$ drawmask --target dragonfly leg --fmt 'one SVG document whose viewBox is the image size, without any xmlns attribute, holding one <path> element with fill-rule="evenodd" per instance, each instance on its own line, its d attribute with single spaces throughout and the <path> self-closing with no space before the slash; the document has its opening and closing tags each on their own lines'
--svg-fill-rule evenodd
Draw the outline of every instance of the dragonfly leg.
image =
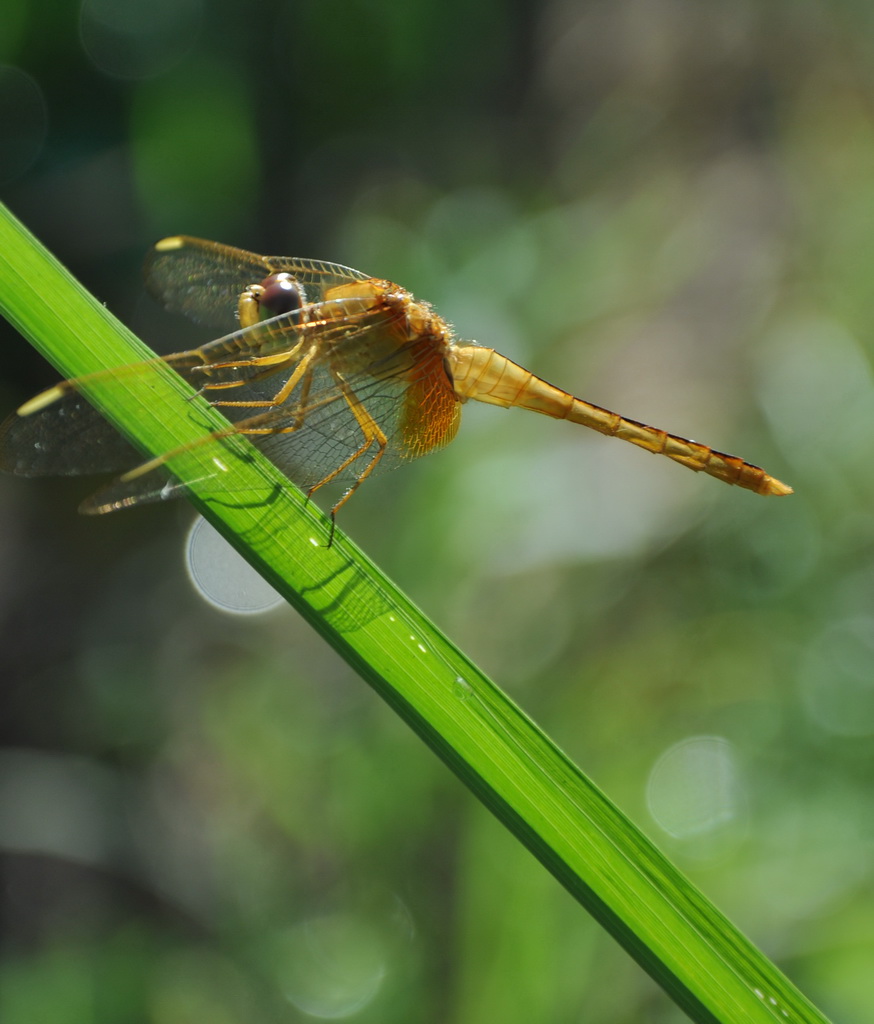
<svg viewBox="0 0 874 1024">
<path fill-rule="evenodd" d="M 209 402 L 215 407 L 250 408 L 271 408 L 283 405 L 294 391 L 303 378 L 311 379 L 309 368 L 316 350 L 312 347 L 299 361 L 293 372 L 278 391 L 272 397 L 258 401 L 238 401 L 218 400 Z M 208 384 L 203 386 L 202 391 L 233 387 L 242 384 L 247 384 L 261 380 L 277 372 L 277 366 L 272 366 L 257 374 L 245 381 Z M 298 402 L 299 408 L 304 405 L 306 399 L 303 394 Z M 290 365 L 297 356 L 286 356 L 286 362 Z M 254 365 L 254 362 L 244 365 Z"/>
<path fill-rule="evenodd" d="M 337 513 L 369 475 L 374 471 L 384 455 L 388 441 L 386 435 L 343 378 L 335 373 L 335 378 L 342 393 L 362 432 L 363 438 L 362 444 L 335 469 L 310 489 L 307 496 L 311 497 L 316 491 L 337 477 L 347 468 L 367 453 L 375 443 L 376 447 L 367 465 L 340 499 L 330 509 L 331 527 L 327 547 L 331 546 L 333 542 Z"/>
<path fill-rule="evenodd" d="M 206 363 L 194 367 L 193 369 L 206 373 L 219 369 L 255 367 L 260 366 L 272 368 L 287 363 L 292 363 L 299 357 L 301 345 L 299 344 L 290 349 L 263 356 L 253 356 L 245 359 Z M 223 382 L 207 383 L 204 387 L 217 387 L 234 386 L 239 383 L 246 383 L 246 381 Z"/>
<path fill-rule="evenodd" d="M 314 348 L 302 358 L 293 375 L 294 382 L 289 389 L 290 380 L 280 391 L 291 390 L 301 381 L 301 399 L 291 425 L 279 427 L 267 425 L 272 414 L 267 413 L 247 419 L 235 425 L 216 431 L 209 435 L 209 439 L 220 439 L 238 434 L 251 435 L 261 435 L 290 432 L 300 429 L 304 421 L 306 400 L 310 390 L 312 374 L 308 369 L 315 353 Z M 119 478 L 125 482 L 138 478 L 166 463 L 171 457 L 189 450 L 199 442 L 195 442 L 163 454 L 140 465 Z M 231 403 L 210 403 L 217 406 Z"/>
<path fill-rule="evenodd" d="M 164 357 L 163 361 L 175 368 L 186 371 L 190 384 L 195 382 L 191 379 L 198 373 L 204 375 L 228 369 L 245 369 L 259 366 L 264 368 L 259 372 L 237 379 L 206 381 L 195 391 L 196 395 L 203 396 L 207 391 L 229 389 L 248 385 L 270 376 L 293 364 L 299 357 L 301 342 L 290 350 L 260 357 L 251 357 L 239 360 L 211 361 L 203 348 Z M 262 407 L 273 402 L 217 402 L 212 405 L 232 405 L 246 407 Z"/>
<path fill-rule="evenodd" d="M 193 367 L 192 370 L 206 374 L 210 374 L 218 370 L 263 367 L 260 373 L 255 373 L 250 376 L 229 380 L 207 381 L 201 385 L 198 394 L 211 390 L 220 390 L 243 386 L 272 375 L 285 368 L 294 364 L 299 359 L 301 344 L 291 350 L 272 354 L 268 356 L 254 357 L 242 360 L 207 363 Z M 237 405 L 265 405 L 264 403 L 231 403 Z"/>
<path fill-rule="evenodd" d="M 374 470 L 384 454 L 388 441 L 385 434 L 343 378 L 335 372 L 334 376 L 343 397 L 362 431 L 362 443 L 331 472 L 307 491 L 307 501 L 319 489 L 332 481 L 364 455 L 376 444 L 376 449 L 365 468 L 357 477 L 352 485 L 330 511 L 331 525 L 327 547 L 332 546 L 335 529 L 336 514 L 360 485 Z M 304 425 L 313 372 L 303 372 L 299 376 L 301 393 L 294 420 L 290 425 L 270 426 L 270 419 L 276 414 L 268 412 L 239 423 L 225 433 L 258 436 L 285 433 L 293 433 Z M 313 349 L 302 361 L 308 364 L 316 353 Z M 280 406 L 284 400 L 277 397 L 277 401 Z M 149 463 L 143 471 L 154 467 Z"/>
</svg>

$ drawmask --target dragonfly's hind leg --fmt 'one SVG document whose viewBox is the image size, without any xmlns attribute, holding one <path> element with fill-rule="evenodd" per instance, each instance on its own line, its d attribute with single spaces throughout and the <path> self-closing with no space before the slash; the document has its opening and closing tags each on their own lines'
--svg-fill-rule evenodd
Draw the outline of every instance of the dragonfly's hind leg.
<svg viewBox="0 0 874 1024">
<path fill-rule="evenodd" d="M 357 397 L 352 389 L 340 375 L 335 373 L 334 377 L 340 392 L 357 422 L 362 434 L 362 443 L 333 470 L 307 491 L 307 499 L 311 498 L 315 492 L 342 474 L 347 468 L 366 455 L 371 448 L 376 447 L 367 465 L 344 495 L 330 510 L 331 526 L 328 543 L 329 548 L 333 541 L 336 515 L 338 511 L 376 467 L 384 454 L 388 441 L 385 434 Z M 294 421 L 287 426 L 270 426 L 270 421 L 276 412 L 267 412 L 238 423 L 229 433 L 237 433 L 249 436 L 261 436 L 295 432 L 304 426 L 307 411 L 307 400 L 311 389 L 312 371 L 306 372 L 305 366 L 300 383 L 300 394 Z M 308 364 L 313 356 L 309 354 L 301 361 Z"/>
<path fill-rule="evenodd" d="M 342 377 L 334 373 L 337 383 L 350 410 L 354 416 L 361 430 L 363 439 L 361 445 L 345 459 L 330 473 L 308 490 L 307 495 L 308 499 L 318 490 L 335 479 L 376 445 L 376 448 L 366 466 L 339 500 L 330 508 L 331 526 L 328 547 L 332 544 L 334 535 L 337 512 L 350 498 L 367 477 L 371 475 L 384 455 L 388 442 L 386 435 L 378 424 Z"/>
</svg>

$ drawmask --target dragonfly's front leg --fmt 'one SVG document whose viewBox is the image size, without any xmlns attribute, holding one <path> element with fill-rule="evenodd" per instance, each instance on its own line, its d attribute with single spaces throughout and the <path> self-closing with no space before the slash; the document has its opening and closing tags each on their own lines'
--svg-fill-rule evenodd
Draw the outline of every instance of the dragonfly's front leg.
<svg viewBox="0 0 874 1024">
<path fill-rule="evenodd" d="M 271 408 L 285 403 L 306 373 L 313 356 L 313 348 L 304 357 L 299 358 L 302 341 L 289 353 L 277 353 L 269 356 L 255 357 L 244 361 L 227 362 L 204 368 L 204 372 L 214 369 L 262 367 L 262 371 L 244 379 L 208 382 L 202 385 L 197 394 L 204 394 L 208 391 L 229 389 L 251 384 L 275 375 L 281 369 L 292 366 L 297 363 L 293 372 L 282 386 L 272 397 L 255 401 L 209 400 L 214 407 L 245 408 Z"/>
<path fill-rule="evenodd" d="M 246 406 L 280 406 L 284 400 L 278 397 L 284 392 L 290 393 L 301 382 L 301 399 L 295 412 L 292 424 L 279 427 L 266 425 L 276 413 L 266 413 L 261 416 L 256 416 L 223 430 L 213 432 L 209 437 L 219 439 L 237 434 L 254 435 L 263 435 L 298 431 L 303 424 L 306 411 L 305 405 L 310 391 L 312 375 L 310 367 L 316 351 L 312 348 L 300 361 L 292 376 L 274 398 L 268 402 L 250 403 L 210 403 L 215 406 L 236 404 Z M 190 444 L 163 454 L 138 466 L 121 477 L 122 481 L 133 480 L 163 465 L 168 459 L 189 449 Z"/>
</svg>

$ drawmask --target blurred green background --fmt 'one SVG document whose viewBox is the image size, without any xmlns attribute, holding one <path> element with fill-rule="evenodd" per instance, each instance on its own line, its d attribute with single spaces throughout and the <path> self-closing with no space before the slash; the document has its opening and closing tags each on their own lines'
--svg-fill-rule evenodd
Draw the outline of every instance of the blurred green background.
<svg viewBox="0 0 874 1024">
<path fill-rule="evenodd" d="M 520 413 L 467 407 L 460 437 L 447 451 L 366 486 L 343 511 L 341 525 L 830 1016 L 868 1022 L 874 997 L 874 757 L 874 390 L 874 13 L 851 0 L 515 0 L 336 0 L 235 4 L 222 0 L 5 1 L 0 21 L 0 197 L 102 301 L 161 352 L 206 339 L 155 308 L 142 290 L 139 263 L 156 238 L 184 231 L 265 252 L 336 260 L 397 281 L 435 304 L 458 330 L 597 404 L 746 457 L 797 488 L 794 498 L 764 500 L 570 425 Z M 683 1016 L 293 612 L 233 618 L 203 603 L 182 565 L 191 511 L 182 502 L 89 521 L 74 514 L 88 481 L 0 482 L 0 844 L 2 936 L 0 1011 L 5 1024 L 279 1022 L 326 1018 L 368 1022 L 677 1021 Z M 55 379 L 51 370 L 3 324 L 2 413 Z"/>
</svg>

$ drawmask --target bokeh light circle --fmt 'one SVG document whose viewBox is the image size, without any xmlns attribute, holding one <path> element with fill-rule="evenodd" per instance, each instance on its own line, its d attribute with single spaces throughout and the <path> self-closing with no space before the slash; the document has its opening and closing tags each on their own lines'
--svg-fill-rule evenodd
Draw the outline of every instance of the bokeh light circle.
<svg viewBox="0 0 874 1024">
<path fill-rule="evenodd" d="M 662 829 L 676 839 L 691 840 L 719 830 L 734 822 L 738 816 L 740 801 L 740 789 L 735 751 L 729 740 L 716 736 L 698 736 L 687 738 L 671 746 L 661 755 L 652 768 L 647 785 L 647 803 L 650 814 Z"/>
<path fill-rule="evenodd" d="M 865 737 L 874 734 L 874 622 L 870 617 L 860 616 L 833 623 L 812 639 L 801 666 L 799 682 L 803 704 L 809 719 L 825 732 L 844 737 Z"/>
<path fill-rule="evenodd" d="M 379 993 L 386 975 L 387 952 L 382 937 L 365 919 L 350 913 L 335 913 L 303 921 L 284 932 L 274 943 L 273 962 L 278 981 L 288 999 L 296 1008 L 312 1017 L 330 1020 L 344 1019 L 359 1013 L 367 1007 Z"/>
<path fill-rule="evenodd" d="M 47 132 L 47 109 L 42 89 L 33 77 L 17 67 L 0 64 L 0 182 L 10 181 L 25 173 L 33 164 L 43 149 Z"/>
<path fill-rule="evenodd" d="M 205 519 L 197 518 L 186 537 L 185 562 L 189 577 L 197 593 L 210 605 L 228 614 L 249 615 L 270 611 L 283 603 L 283 597 L 251 567 Z"/>
<path fill-rule="evenodd" d="M 122 79 L 144 79 L 163 73 L 181 61 L 193 46 L 198 36 L 202 13 L 201 0 L 152 0 L 147 4 L 132 3 L 127 0 L 84 0 L 80 11 L 79 32 L 81 45 L 92 63 L 105 74 Z"/>
</svg>

